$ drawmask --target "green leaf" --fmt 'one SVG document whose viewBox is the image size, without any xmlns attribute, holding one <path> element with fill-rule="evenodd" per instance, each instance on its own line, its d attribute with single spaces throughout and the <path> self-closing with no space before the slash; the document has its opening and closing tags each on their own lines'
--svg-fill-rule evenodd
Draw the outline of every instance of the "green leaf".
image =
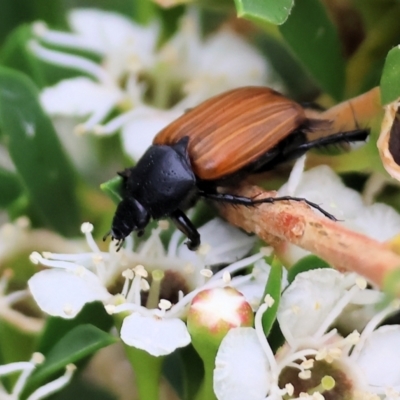
<svg viewBox="0 0 400 400">
<path fill-rule="evenodd" d="M 239 17 L 248 19 L 257 22 L 270 22 L 274 24 L 283 24 L 287 19 L 290 13 L 295 0 L 235 0 L 236 9 Z"/>
<path fill-rule="evenodd" d="M 90 324 L 104 331 L 109 331 L 113 325 L 113 319 L 105 310 L 104 305 L 100 302 L 93 302 L 85 305 L 78 315 L 72 319 L 64 319 L 60 317 L 48 317 L 44 330 L 39 340 L 36 350 L 46 355 L 55 344 L 57 343 L 58 339 L 70 331 L 83 324 Z"/>
<path fill-rule="evenodd" d="M 291 14 L 286 23 L 279 28 L 283 36 L 293 51 L 322 89 L 332 96 L 335 100 L 341 100 L 344 92 L 345 76 L 345 63 L 342 54 L 342 50 L 337 31 L 335 27 L 329 18 L 323 5 L 319 0 L 302 0 L 296 2 Z"/>
<path fill-rule="evenodd" d="M 65 14 L 64 10 L 65 2 L 62 0 L 37 0 L 33 1 L 17 0 L 2 0 L 1 4 L 0 23 L 0 43 L 12 29 L 24 22 L 39 20 L 46 21 L 52 25 L 61 26 L 65 25 Z"/>
<path fill-rule="evenodd" d="M 383 106 L 387 104 L 397 100 L 400 96 L 400 47 L 397 46 L 390 50 L 386 58 L 380 83 L 381 93 L 381 100 Z"/>
<path fill-rule="evenodd" d="M 101 190 L 117 204 L 122 200 L 122 187 L 123 181 L 122 177 L 118 176 L 116 176 L 110 180 L 100 185 Z"/>
<path fill-rule="evenodd" d="M 2 126 L 3 136 L 11 157 L 31 200 L 33 206 L 40 217 L 43 224 L 65 235 L 78 234 L 80 223 L 78 202 L 76 197 L 77 179 L 71 164 L 65 154 L 51 122 L 40 106 L 38 100 L 38 91 L 32 82 L 24 75 L 6 68 L 0 67 L 0 119 Z"/>
<path fill-rule="evenodd" d="M 28 380 L 22 397 L 26 397 L 26 395 L 45 383 L 50 380 L 58 373 L 63 373 L 65 368 L 69 364 L 74 364 L 84 359 L 102 348 L 115 343 L 118 339 L 107 333 L 91 325 L 86 324 L 78 326 L 69 332 L 58 341 L 54 347 L 50 350 L 46 356 L 44 363 L 39 366 Z"/>
<path fill-rule="evenodd" d="M 288 272 L 288 276 L 287 276 L 289 284 L 293 282 L 295 278 L 299 273 L 304 272 L 315 269 L 328 268 L 332 268 L 329 264 L 320 258 L 314 255 L 308 255 L 301 259 L 290 268 Z"/>
<path fill-rule="evenodd" d="M 39 87 L 45 86 L 46 80 L 43 68 L 40 68 L 40 64 L 39 61 L 27 48 L 29 41 L 33 38 L 31 25 L 22 25 L 15 29 L 8 37 L 0 52 L 0 64 L 7 67 L 23 72 L 30 76 Z"/>
<path fill-rule="evenodd" d="M 0 208 L 6 208 L 19 198 L 23 193 L 23 188 L 19 179 L 17 175 L 14 173 L 0 167 Z"/>
<path fill-rule="evenodd" d="M 275 321 L 277 312 L 279 306 L 281 295 L 281 286 L 283 267 L 277 258 L 274 258 L 271 264 L 271 268 L 262 299 L 262 302 L 266 295 L 270 295 L 274 301 L 273 305 L 267 309 L 264 313 L 262 317 L 262 324 L 265 336 L 268 336 Z"/>
</svg>

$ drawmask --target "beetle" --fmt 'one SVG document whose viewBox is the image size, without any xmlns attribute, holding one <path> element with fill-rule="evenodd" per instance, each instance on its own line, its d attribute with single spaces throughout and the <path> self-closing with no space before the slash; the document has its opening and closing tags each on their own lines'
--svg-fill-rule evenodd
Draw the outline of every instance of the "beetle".
<svg viewBox="0 0 400 400">
<path fill-rule="evenodd" d="M 183 211 L 194 205 L 199 198 L 203 198 L 232 204 L 248 206 L 286 200 L 302 201 L 321 212 L 330 219 L 337 220 L 316 204 L 302 198 L 288 196 L 253 199 L 220 192 L 217 188 L 228 187 L 241 181 L 249 174 L 269 170 L 282 163 L 299 157 L 309 149 L 342 142 L 365 140 L 369 133 L 369 129 L 359 129 L 334 134 L 311 141 L 307 140 L 307 134 L 322 124 L 330 122 L 307 118 L 304 108 L 298 103 L 267 87 L 242 87 L 214 96 L 184 114 L 159 132 L 154 139 L 153 143 L 139 160 L 135 166 L 118 173 L 123 179 L 122 199 L 116 210 L 109 235 L 117 241 L 118 251 L 124 240 L 134 230 L 141 236 L 150 220 L 169 217 L 188 238 L 187 245 L 192 251 L 200 246 L 200 234 Z"/>
</svg>

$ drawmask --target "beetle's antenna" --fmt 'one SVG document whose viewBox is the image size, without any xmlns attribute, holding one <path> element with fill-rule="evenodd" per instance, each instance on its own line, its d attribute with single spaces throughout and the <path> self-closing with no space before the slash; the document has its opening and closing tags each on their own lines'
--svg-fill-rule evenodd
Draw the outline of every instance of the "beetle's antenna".
<svg viewBox="0 0 400 400">
<path fill-rule="evenodd" d="M 304 198 L 289 196 L 272 197 L 268 197 L 260 199 L 251 199 L 251 198 L 234 195 L 221 193 L 208 193 L 203 191 L 198 194 L 201 196 L 213 200 L 227 203 L 235 205 L 254 206 L 260 204 L 267 203 L 271 204 L 280 201 L 290 201 L 304 202 L 311 207 L 319 211 L 328 218 L 334 221 L 338 221 L 336 217 L 325 210 L 317 204 L 310 201 Z"/>
</svg>

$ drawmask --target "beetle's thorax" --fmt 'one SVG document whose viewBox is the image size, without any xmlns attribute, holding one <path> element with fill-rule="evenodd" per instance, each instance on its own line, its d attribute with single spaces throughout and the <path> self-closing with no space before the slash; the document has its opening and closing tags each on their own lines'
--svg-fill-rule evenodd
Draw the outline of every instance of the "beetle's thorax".
<svg viewBox="0 0 400 400">
<path fill-rule="evenodd" d="M 188 140 L 184 138 L 176 144 L 171 146 L 157 145 L 152 145 L 141 158 L 135 167 L 131 168 L 127 177 L 125 195 L 134 197 L 137 201 L 144 206 L 154 219 L 157 219 L 168 216 L 178 208 L 184 208 L 196 193 L 196 178 L 192 170 L 186 149 Z"/>
</svg>

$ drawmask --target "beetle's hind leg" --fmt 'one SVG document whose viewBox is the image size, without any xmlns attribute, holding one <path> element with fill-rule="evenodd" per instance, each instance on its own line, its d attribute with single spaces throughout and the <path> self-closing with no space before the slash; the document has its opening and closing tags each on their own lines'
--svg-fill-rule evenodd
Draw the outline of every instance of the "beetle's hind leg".
<svg viewBox="0 0 400 400">
<path fill-rule="evenodd" d="M 171 219 L 179 230 L 185 234 L 188 238 L 187 245 L 190 250 L 197 250 L 201 243 L 200 239 L 200 235 L 195 227 L 185 213 L 179 209 L 175 210 L 170 216 Z"/>
<path fill-rule="evenodd" d="M 216 201 L 223 202 L 235 205 L 254 206 L 260 204 L 267 203 L 271 204 L 280 201 L 290 201 L 304 202 L 311 207 L 321 212 L 325 216 L 333 221 L 337 221 L 336 217 L 326 211 L 321 207 L 319 205 L 304 198 L 290 196 L 270 197 L 259 199 L 254 199 L 241 196 L 220 193 L 214 194 L 215 193 L 200 192 L 199 195 L 208 199 Z"/>
<path fill-rule="evenodd" d="M 308 141 L 288 150 L 284 148 L 282 151 L 282 155 L 286 161 L 292 160 L 297 158 L 301 156 L 309 150 L 315 148 L 320 148 L 335 144 L 355 142 L 365 141 L 368 138 L 370 131 L 369 129 L 354 129 L 356 130 L 341 132 L 324 137 L 319 138 L 311 141 Z"/>
</svg>

